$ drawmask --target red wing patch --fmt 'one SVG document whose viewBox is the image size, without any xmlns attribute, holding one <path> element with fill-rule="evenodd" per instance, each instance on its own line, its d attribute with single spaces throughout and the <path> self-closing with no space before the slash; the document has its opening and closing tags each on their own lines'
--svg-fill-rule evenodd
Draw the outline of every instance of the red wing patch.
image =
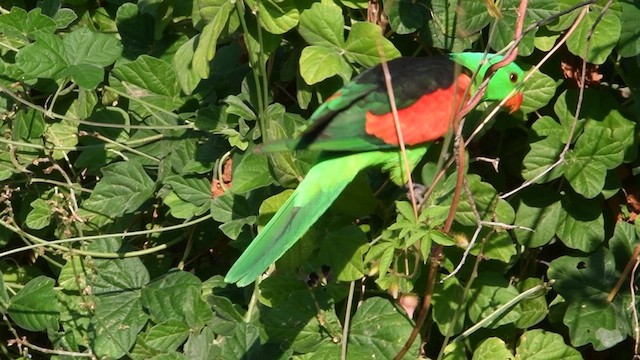
<svg viewBox="0 0 640 360">
<path fill-rule="evenodd" d="M 451 87 L 444 89 L 439 89 L 423 96 L 411 106 L 397 110 L 403 139 L 406 145 L 415 145 L 435 140 L 446 134 L 461 104 L 465 92 L 470 84 L 470 78 L 462 73 Z M 392 112 L 378 115 L 367 111 L 366 116 L 366 133 L 382 140 L 387 144 L 398 145 L 399 141 Z"/>
</svg>

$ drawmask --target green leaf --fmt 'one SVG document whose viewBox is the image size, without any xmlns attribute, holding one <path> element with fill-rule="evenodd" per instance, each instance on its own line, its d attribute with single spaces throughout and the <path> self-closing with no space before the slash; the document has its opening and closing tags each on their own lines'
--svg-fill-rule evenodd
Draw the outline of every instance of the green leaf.
<svg viewBox="0 0 640 360">
<path fill-rule="evenodd" d="M 308 44 L 325 47 L 334 47 L 337 51 L 344 46 L 344 36 L 343 34 L 344 20 L 341 8 L 334 5 L 328 5 L 324 3 L 314 3 L 310 8 L 302 12 L 300 16 L 300 22 L 298 30 L 300 34 Z"/>
<path fill-rule="evenodd" d="M 571 184 L 575 191 L 587 198 L 592 198 L 596 196 L 603 190 L 606 174 L 606 170 L 613 169 L 622 163 L 624 156 L 624 144 L 613 139 L 612 131 L 608 129 L 600 127 L 586 127 L 584 132 L 578 139 L 573 150 L 568 153 L 565 161 L 564 174 Z"/>
<path fill-rule="evenodd" d="M 638 2 L 634 0 L 624 0 L 619 2 L 621 10 L 620 16 L 621 24 L 621 29 L 620 38 L 616 48 L 619 55 L 623 57 L 632 57 L 638 55 L 640 52 L 640 46 L 637 45 L 640 43 L 640 24 L 638 20 L 640 17 L 640 8 Z"/>
<path fill-rule="evenodd" d="M 445 348 L 443 354 L 443 360 L 466 360 L 468 359 L 464 344 L 461 342 L 450 342 Z"/>
<path fill-rule="evenodd" d="M 78 143 L 78 137 L 68 135 L 78 131 L 78 123 L 70 120 L 62 120 L 57 122 L 49 123 L 45 130 L 45 137 L 50 146 L 57 147 L 75 147 Z M 55 150 L 53 153 L 53 158 L 57 160 L 62 158 L 69 153 L 69 150 Z M 85 104 L 91 104 L 91 99 L 83 99 Z"/>
<path fill-rule="evenodd" d="M 4 280 L 4 276 L 0 270 L 0 312 L 5 313 L 6 313 L 8 305 L 9 305 L 9 296 L 6 289 Z"/>
<path fill-rule="evenodd" d="M 183 44 L 180 47 L 173 58 L 172 64 L 176 74 L 182 91 L 187 95 L 191 95 L 200 82 L 201 78 L 196 70 L 193 66 L 192 61 L 194 58 L 195 53 L 196 41 L 200 37 L 193 37 Z"/>
<path fill-rule="evenodd" d="M 510 360 L 514 359 L 514 357 L 511 353 L 505 342 L 501 339 L 496 337 L 490 337 L 485 340 L 474 350 L 472 360 L 477 360 L 495 358 Z"/>
<path fill-rule="evenodd" d="M 622 28 L 619 7 L 612 5 L 602 17 L 603 7 L 599 5 L 596 4 L 588 6 L 593 10 L 588 12 L 568 39 L 566 44 L 570 52 L 577 56 L 584 58 L 588 63 L 601 64 L 605 62 L 618 42 L 619 41 Z M 594 25 L 596 26 L 591 35 L 589 41 L 586 40 Z M 597 19 L 601 21 L 596 24 Z"/>
<path fill-rule="evenodd" d="M 86 258 L 83 266 L 73 269 L 76 276 L 78 269 L 82 269 L 82 274 L 88 285 L 92 286 L 92 292 L 98 295 L 107 294 L 135 289 L 139 289 L 149 282 L 149 273 L 139 258 L 107 259 L 94 259 Z M 115 238 L 107 238 L 93 241 L 89 246 L 89 250 L 99 252 L 121 252 L 123 249 L 122 240 Z M 72 263 L 66 263 L 65 267 L 75 265 Z"/>
<path fill-rule="evenodd" d="M 488 24 L 491 20 L 484 3 L 477 1 L 473 1 L 457 3 L 445 0 L 432 0 L 431 5 L 430 14 L 432 18 L 427 27 L 423 27 L 421 35 L 429 45 L 439 48 L 445 49 L 455 52 L 461 52 L 471 47 L 471 43 L 478 38 L 478 32 Z"/>
<path fill-rule="evenodd" d="M 524 99 L 520 110 L 525 114 L 533 112 L 547 105 L 554 96 L 556 91 L 556 84 L 553 78 L 539 71 L 535 71 L 529 80 L 524 83 L 523 94 Z"/>
<path fill-rule="evenodd" d="M 490 272 L 484 272 L 473 282 L 471 295 L 468 304 L 469 319 L 476 323 L 486 318 L 495 311 L 503 307 L 519 293 L 514 286 L 509 284 L 507 280 L 499 274 Z M 510 324 L 516 322 L 521 316 L 519 306 L 510 308 L 483 326 L 494 329 L 502 325 Z"/>
<path fill-rule="evenodd" d="M 80 80 L 82 85 L 88 88 L 94 87 L 98 76 L 103 74 L 102 68 L 112 64 L 122 54 L 122 46 L 116 38 L 105 34 L 95 33 L 86 28 L 81 28 L 72 32 L 62 39 L 52 34 L 41 34 L 36 37 L 36 42 L 20 50 L 16 57 L 16 62 L 24 73 L 33 77 L 59 79 L 63 77 L 74 77 Z M 79 67 L 68 69 L 74 65 Z M 89 74 L 82 73 L 89 70 Z"/>
<path fill-rule="evenodd" d="M 29 110 L 19 111 L 13 123 L 13 140 L 27 140 L 40 138 L 44 133 L 46 124 L 41 112 L 30 109 Z"/>
<path fill-rule="evenodd" d="M 597 200 L 588 200 L 573 194 L 567 194 L 562 199 L 562 208 L 559 215 L 556 231 L 557 235 L 564 244 L 571 248 L 580 250 L 586 252 L 591 252 L 604 241 L 604 221 L 602 211 Z"/>
<path fill-rule="evenodd" d="M 436 323 L 441 334 L 448 336 L 452 336 L 462 331 L 464 325 L 466 310 L 466 303 L 463 297 L 463 287 L 455 277 L 451 277 L 443 282 L 437 282 L 432 300 L 433 310 L 433 318 Z M 456 322 L 454 325 L 453 320 L 457 315 Z"/>
<path fill-rule="evenodd" d="M 292 187 L 298 184 L 311 167 L 316 157 L 316 153 L 312 152 L 280 152 L 267 155 L 273 171 L 274 178 L 284 187 Z M 305 121 L 302 117 L 292 114 L 284 113 L 284 106 L 277 104 L 277 108 L 281 108 L 282 112 L 272 111 L 268 111 L 268 115 L 266 125 L 266 130 L 264 136 L 265 142 L 273 142 L 286 139 L 290 136 L 300 132 Z"/>
<path fill-rule="evenodd" d="M 419 3 L 407 0 L 393 1 L 387 0 L 383 2 L 385 10 L 389 19 L 389 23 L 394 31 L 399 34 L 406 34 L 413 33 L 425 23 L 425 18 L 427 15 L 425 7 Z"/>
<path fill-rule="evenodd" d="M 270 276 L 260 283 L 260 303 L 270 308 L 274 308 L 281 307 L 293 293 L 298 293 L 305 297 L 309 289 L 309 287 L 305 283 L 294 277 L 288 276 Z M 243 321 L 242 317 L 238 314 L 239 319 L 235 322 L 239 322 Z"/>
<path fill-rule="evenodd" d="M 250 208 L 246 199 L 237 195 L 233 195 L 230 191 L 226 191 L 222 196 L 215 198 L 211 205 L 211 212 L 212 218 L 216 221 L 223 223 L 220 228 L 226 235 L 232 239 L 236 239 L 245 225 L 253 225 L 256 221 L 256 217 Z"/>
<path fill-rule="evenodd" d="M 205 327 L 199 332 L 191 332 L 187 341 L 184 346 L 184 353 L 189 359 L 202 360 L 214 359 L 219 358 L 221 351 L 220 347 L 214 343 L 215 335 L 209 327 Z"/>
<path fill-rule="evenodd" d="M 560 197 L 554 192 L 543 186 L 534 185 L 520 192 L 521 200 L 516 213 L 515 225 L 526 227 L 533 230 L 519 229 L 514 230 L 518 243 L 531 248 L 543 246 L 550 242 L 555 234 L 559 216 L 561 210 Z"/>
<path fill-rule="evenodd" d="M 520 4 L 519 0 L 506 0 L 501 3 L 503 19 L 497 22 L 497 29 L 496 34 L 490 43 L 491 47 L 496 51 L 503 49 L 514 39 L 514 29 L 516 28 L 517 16 L 517 10 Z M 556 12 L 557 4 L 555 0 L 539 0 L 529 4 L 527 8 L 527 13 L 524 19 L 524 29 L 536 21 L 550 17 Z M 532 31 L 524 36 L 518 47 L 518 52 L 520 56 L 527 56 L 531 55 L 534 49 L 534 40 L 536 31 Z"/>
<path fill-rule="evenodd" d="M 97 214 L 114 218 L 136 210 L 153 195 L 155 186 L 153 180 L 147 175 L 142 166 L 136 162 L 127 161 L 113 164 L 102 169 L 103 177 L 96 186 L 90 197 L 82 203 L 82 208 L 86 210 Z"/>
<path fill-rule="evenodd" d="M 380 27 L 374 24 L 367 22 L 359 22 L 353 24 L 350 31 L 345 44 L 344 49 L 348 58 L 366 67 L 371 67 L 378 64 L 383 60 L 388 61 L 396 58 L 400 56 L 400 52 L 396 48 L 389 40 L 382 36 Z"/>
<path fill-rule="evenodd" d="M 542 175 L 535 183 L 543 183 L 551 181 L 561 176 L 563 165 L 562 163 L 554 168 L 550 171 L 547 170 L 558 161 L 559 156 L 563 149 L 564 145 L 562 139 L 558 136 L 551 135 L 543 138 L 535 138 L 530 141 L 530 149 L 523 161 L 524 168 L 522 171 L 522 175 L 525 180 L 530 181 Z"/>
<path fill-rule="evenodd" d="M 600 248 L 592 254 L 584 257 L 562 256 L 552 261 L 547 272 L 548 279 L 556 281 L 553 286 L 555 290 L 566 299 L 570 301 L 577 300 L 586 300 L 601 301 L 605 300 L 617 280 L 617 276 L 615 270 L 615 265 L 613 257 L 609 251 Z"/>
<path fill-rule="evenodd" d="M 637 147 L 633 146 L 635 141 L 634 133 L 635 129 L 635 123 L 614 109 L 615 105 L 609 101 L 602 101 L 601 106 L 611 106 L 603 119 L 601 114 L 593 114 L 593 119 L 588 119 L 585 125 L 585 132 L 597 132 L 601 131 L 611 136 L 611 141 L 615 143 L 623 148 L 625 163 L 637 157 Z M 606 150 L 604 154 L 598 154 L 598 159 L 606 165 L 608 169 L 612 169 L 621 163 L 618 158 L 614 148 L 607 146 L 617 146 L 608 144 L 602 144 L 598 147 L 601 152 L 606 146 Z"/>
<path fill-rule="evenodd" d="M 544 52 L 549 52 L 553 47 L 556 43 L 561 34 L 550 31 L 546 28 L 543 27 L 538 31 L 534 40 L 534 44 L 535 48 Z"/>
<path fill-rule="evenodd" d="M 45 276 L 40 276 L 30 281 L 11 298 L 9 304 L 7 312 L 11 318 L 17 325 L 26 330 L 33 331 L 43 331 L 48 329 L 55 330 L 58 328 L 59 308 L 59 304 L 53 288 L 55 281 Z"/>
<path fill-rule="evenodd" d="M 144 337 L 144 341 L 146 345 L 156 350 L 165 352 L 176 350 L 186 340 L 190 333 L 190 328 L 184 322 L 176 320 L 168 320 L 152 327 L 147 331 Z"/>
<path fill-rule="evenodd" d="M 49 225 L 51 219 L 52 213 L 51 205 L 48 202 L 41 198 L 31 201 L 30 205 L 32 209 L 27 216 L 25 220 L 25 225 L 32 229 L 37 230 L 42 229 Z"/>
<path fill-rule="evenodd" d="M 349 337 L 349 341 L 362 347 L 369 350 L 372 356 L 382 359 L 393 358 L 401 349 L 412 330 L 413 326 L 412 322 L 403 315 L 389 300 L 378 297 L 373 297 L 365 300 L 358 309 L 352 319 L 351 329 Z M 406 356 L 409 358 L 417 358 L 420 345 L 414 341 Z"/>
<path fill-rule="evenodd" d="M 0 33 L 4 34 L 3 39 L 9 42 L 12 46 L 21 47 L 29 44 L 29 39 L 33 39 L 37 36 L 43 34 L 53 34 L 56 29 L 56 24 L 54 20 L 47 16 L 42 14 L 40 8 L 35 8 L 27 13 L 25 10 L 17 6 L 13 6 L 10 12 L 0 16 Z"/>
<path fill-rule="evenodd" d="M 536 297 L 528 298 L 519 303 L 521 317 L 515 322 L 515 326 L 520 329 L 527 329 L 541 322 L 548 314 L 548 305 L 543 292 L 542 291 Z M 543 280 L 536 278 L 528 278 L 517 284 L 517 288 L 521 293 L 537 286 L 543 285 Z"/>
<path fill-rule="evenodd" d="M 297 25 L 299 20 L 300 15 L 293 0 L 283 0 L 279 1 L 273 0 L 268 0 L 260 1 L 252 0 L 247 2 L 251 8 L 256 10 L 261 23 L 262 27 L 272 34 L 282 34 L 288 31 Z"/>
<path fill-rule="evenodd" d="M 128 92 L 135 92 L 134 96 L 143 98 L 147 95 L 160 95 L 168 97 L 174 97 L 180 95 L 180 88 L 176 78 L 176 74 L 171 65 L 159 59 L 145 55 L 142 55 L 134 61 L 116 66 L 113 70 L 113 75 L 122 81 L 135 86 L 128 88 Z"/>
<path fill-rule="evenodd" d="M 136 341 L 136 336 L 142 329 L 147 322 L 148 318 L 141 305 L 140 296 L 140 291 L 122 291 L 117 293 L 105 294 L 97 297 L 92 324 L 93 340 L 92 348 L 97 356 L 101 357 L 120 358 L 126 354 Z"/>
<path fill-rule="evenodd" d="M 199 75 L 200 78 L 205 79 L 209 77 L 210 73 L 210 66 L 209 62 L 214 58 L 218 40 L 227 22 L 233 6 L 232 2 L 226 2 L 221 6 L 219 7 L 213 20 L 206 25 L 196 40 L 196 47 L 193 55 L 193 59 L 191 64 L 194 72 Z"/>
<path fill-rule="evenodd" d="M 232 191 L 237 194 L 243 194 L 255 189 L 270 185 L 273 181 L 269 171 L 268 160 L 264 155 L 255 154 L 253 151 L 248 151 L 241 155 L 234 156 L 233 161 L 234 166 L 233 173 Z"/>
<path fill-rule="evenodd" d="M 232 337 L 227 338 L 222 347 L 222 352 L 221 359 L 237 359 L 247 357 L 252 353 L 256 353 L 257 351 L 255 344 L 257 341 L 259 344 L 259 330 L 255 325 L 243 323 L 237 326 Z"/>
<path fill-rule="evenodd" d="M 504 200 L 499 198 L 497 192 L 490 184 L 482 182 L 479 176 L 471 174 L 467 178 L 471 192 L 473 195 L 476 208 L 483 220 L 493 221 L 497 221 L 508 224 L 512 223 L 515 217 L 515 213 L 512 207 Z M 468 199 L 463 197 L 458 206 L 456 213 L 456 221 L 460 222 L 462 225 L 473 226 L 476 224 L 476 219 Z"/>
<path fill-rule="evenodd" d="M 142 303 L 149 313 L 150 317 L 154 322 L 159 323 L 170 320 L 177 320 L 184 321 L 191 327 L 202 327 L 212 316 L 211 308 L 203 301 L 200 295 L 201 291 L 202 283 L 198 278 L 189 273 L 181 271 L 174 271 L 150 283 L 142 289 Z"/>
<path fill-rule="evenodd" d="M 324 341 L 330 341 L 328 330 L 333 332 L 340 328 L 340 323 L 338 319 L 331 299 L 326 292 L 320 289 L 314 291 L 306 290 L 290 293 L 286 301 L 272 309 L 265 309 L 261 315 L 261 319 L 269 336 L 270 341 L 290 344 L 289 349 L 296 352 L 305 353 L 315 351 Z M 316 316 L 321 315 L 323 319 L 322 323 L 318 322 Z M 352 326 L 356 326 L 355 321 Z"/>
<path fill-rule="evenodd" d="M 512 240 L 511 235 L 507 231 L 501 230 L 496 230 L 488 239 L 484 249 L 484 256 L 489 260 L 497 260 L 506 263 L 510 263 L 512 258 L 517 254 L 517 251 Z M 474 251 L 471 252 L 475 254 Z"/>
<path fill-rule="evenodd" d="M 582 360 L 583 358 L 579 351 L 567 345 L 561 335 L 540 329 L 526 331 L 520 338 L 516 350 L 516 355 L 519 359 L 526 360 L 541 360 L 552 359 L 575 360 Z"/>
<path fill-rule="evenodd" d="M 336 280 L 341 281 L 355 281 L 362 278 L 365 274 L 363 259 L 365 251 L 368 247 L 368 240 L 364 233 L 356 226 L 350 225 L 330 232 L 327 236 L 322 238 L 322 241 L 319 246 L 320 250 L 317 260 L 319 264 L 331 266 L 331 271 L 336 273 Z"/>
<path fill-rule="evenodd" d="M 545 137 L 554 135 L 558 137 L 565 138 L 565 133 L 568 132 L 563 126 L 550 116 L 542 116 L 533 123 L 531 128 L 535 134 L 541 137 Z"/>
<path fill-rule="evenodd" d="M 74 22 L 78 17 L 76 13 L 72 9 L 68 8 L 60 8 L 55 14 L 53 18 L 55 22 L 58 29 L 64 29 Z"/>
<path fill-rule="evenodd" d="M 229 114 L 234 114 L 245 120 L 250 120 L 254 121 L 257 120 L 257 115 L 252 108 L 243 101 L 240 97 L 232 95 L 228 97 L 224 100 L 227 105 L 229 105 L 226 111 Z"/>
<path fill-rule="evenodd" d="M 609 241 L 609 248 L 615 258 L 615 262 L 617 266 L 618 270 L 622 271 L 624 265 L 632 256 L 635 247 L 638 242 L 638 236 L 633 225 L 622 221 L 615 222 L 616 223 L 613 235 Z"/>
<path fill-rule="evenodd" d="M 304 48 L 300 57 L 300 73 L 307 84 L 312 85 L 335 75 L 339 75 L 346 82 L 351 76 L 352 71 L 351 67 L 336 50 L 319 46 L 309 46 Z"/>
<path fill-rule="evenodd" d="M 72 65 L 70 66 L 60 73 L 60 77 L 67 77 L 69 78 L 81 87 L 85 89 L 95 89 L 102 81 L 104 77 L 104 71 L 101 67 L 97 67 L 93 65 L 85 64 L 79 64 L 77 65 Z"/>
<path fill-rule="evenodd" d="M 182 200 L 195 206 L 197 210 L 195 210 L 194 215 L 195 216 L 201 215 L 210 208 L 212 199 L 211 190 L 211 181 L 205 177 L 198 176 L 172 175 L 167 177 L 163 180 L 163 184 L 170 186 L 174 194 Z"/>
<path fill-rule="evenodd" d="M 569 334 L 572 344 L 577 347 L 582 345 L 591 344 L 596 351 L 608 349 L 621 342 L 627 338 L 628 324 L 620 321 L 616 314 L 614 304 L 606 301 L 595 302 L 587 299 L 580 299 L 577 301 L 571 302 L 568 307 L 564 317 L 563 322 L 569 329 Z"/>
<path fill-rule="evenodd" d="M 98 68 L 102 68 L 111 65 L 121 56 L 123 48 L 115 36 L 94 32 L 86 28 L 80 28 L 63 37 L 63 42 L 68 65 L 91 65 Z"/>
</svg>

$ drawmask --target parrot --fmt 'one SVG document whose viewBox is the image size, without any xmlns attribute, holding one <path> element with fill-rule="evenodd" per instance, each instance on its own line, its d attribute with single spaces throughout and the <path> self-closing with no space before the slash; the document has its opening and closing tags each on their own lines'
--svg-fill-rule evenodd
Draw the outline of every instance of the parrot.
<svg viewBox="0 0 640 360">
<path fill-rule="evenodd" d="M 296 139 L 260 144 L 257 152 L 264 153 L 301 150 L 320 150 L 320 155 L 296 189 L 235 262 L 225 277 L 225 282 L 244 287 L 255 281 L 273 263 L 285 254 L 327 210 L 345 188 L 363 169 L 380 166 L 383 171 L 389 172 L 392 180 L 400 185 L 407 182 L 399 147 L 400 143 L 393 116 L 382 65 L 379 64 L 359 74 L 328 98 L 311 115 L 307 129 Z M 502 60 L 503 56 L 478 52 L 464 52 L 424 57 L 399 57 L 387 63 L 408 163 L 411 170 L 416 166 L 426 152 L 430 144 L 449 132 L 457 112 L 479 88 L 490 66 Z M 503 104 L 512 114 L 520 108 L 524 97 L 519 87 L 524 78 L 524 72 L 517 64 L 511 63 L 492 74 L 481 101 L 502 101 L 515 89 L 515 93 Z"/>
</svg>

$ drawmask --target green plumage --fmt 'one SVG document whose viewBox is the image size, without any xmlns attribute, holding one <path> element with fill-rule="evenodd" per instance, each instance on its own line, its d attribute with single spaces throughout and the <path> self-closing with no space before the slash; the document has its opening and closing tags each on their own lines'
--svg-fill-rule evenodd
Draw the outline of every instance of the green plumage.
<svg viewBox="0 0 640 360">
<path fill-rule="evenodd" d="M 346 85 L 317 109 L 310 118 L 311 125 L 299 139 L 261 145 L 260 152 L 267 152 L 308 149 L 325 151 L 317 164 L 313 166 L 296 190 L 242 254 L 225 277 L 226 282 L 244 286 L 250 284 L 297 242 L 330 206 L 357 174 L 365 168 L 379 166 L 391 173 L 391 178 L 398 184 L 406 184 L 400 153 L 398 149 L 365 132 L 366 113 L 385 114 L 391 111 L 382 69 L 378 66 L 364 72 Z M 471 86 L 472 93 L 491 64 L 501 60 L 499 56 L 489 55 L 490 63 L 480 66 L 483 55 L 478 53 L 464 53 L 428 58 L 401 58 L 388 62 L 396 101 L 399 109 L 410 107 L 422 97 L 440 89 L 451 87 L 460 71 L 470 74 L 477 70 L 479 79 Z M 484 100 L 501 100 L 523 79 L 522 70 L 513 63 L 495 73 L 489 85 Z M 406 149 L 411 171 L 420 160 L 428 148 L 428 144 Z M 450 121 L 450 119 L 435 119 L 439 121 Z M 512 81 L 515 73 L 517 81 Z M 456 66 L 454 61 L 463 67 Z"/>
<path fill-rule="evenodd" d="M 401 160 L 399 151 L 370 151 L 351 154 L 347 156 L 327 156 L 310 169 L 304 180 L 244 252 L 226 276 L 225 281 L 231 283 L 235 283 L 239 286 L 246 286 L 252 282 L 272 263 L 281 257 L 287 250 L 293 246 L 330 206 L 345 188 L 361 170 L 369 167 L 380 166 L 392 172 L 392 177 L 399 183 L 407 183 L 402 168 L 397 166 Z M 412 169 L 427 151 L 428 143 L 421 147 L 409 149 L 407 154 Z"/>
</svg>

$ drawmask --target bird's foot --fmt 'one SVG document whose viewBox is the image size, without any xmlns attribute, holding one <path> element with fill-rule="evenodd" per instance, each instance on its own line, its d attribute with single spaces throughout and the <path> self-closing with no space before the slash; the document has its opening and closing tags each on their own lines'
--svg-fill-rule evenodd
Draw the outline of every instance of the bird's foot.
<svg viewBox="0 0 640 360">
<path fill-rule="evenodd" d="M 425 201 L 425 195 L 428 190 L 428 187 L 422 184 L 413 182 L 413 193 L 415 196 L 417 203 L 418 207 L 419 206 Z M 411 189 L 410 191 L 409 186 L 408 184 L 404 186 L 407 188 L 407 194 L 406 194 L 408 199 L 411 200 Z"/>
</svg>

